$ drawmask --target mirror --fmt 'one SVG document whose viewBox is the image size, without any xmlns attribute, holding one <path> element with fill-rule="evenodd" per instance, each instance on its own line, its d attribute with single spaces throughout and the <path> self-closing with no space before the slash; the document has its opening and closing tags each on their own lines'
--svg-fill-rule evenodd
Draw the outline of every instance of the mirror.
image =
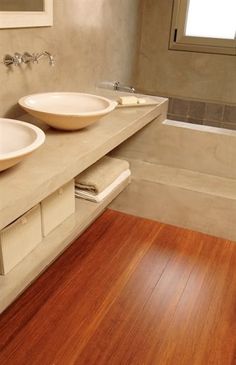
<svg viewBox="0 0 236 365">
<path fill-rule="evenodd" d="M 0 0 L 0 12 L 3 11 L 11 11 L 15 12 L 22 11 L 44 11 L 44 0 L 34 0 L 32 3 L 32 0 L 24 0 L 18 1 L 20 0 Z"/>
<path fill-rule="evenodd" d="M 0 0 L 0 28 L 8 28 L 31 27 L 49 26 L 53 25 L 53 0 Z"/>
</svg>

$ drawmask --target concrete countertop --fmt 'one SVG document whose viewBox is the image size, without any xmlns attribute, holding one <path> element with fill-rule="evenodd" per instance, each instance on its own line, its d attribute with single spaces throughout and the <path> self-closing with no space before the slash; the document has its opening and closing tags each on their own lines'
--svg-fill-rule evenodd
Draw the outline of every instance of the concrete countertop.
<svg viewBox="0 0 236 365">
<path fill-rule="evenodd" d="M 5 227 L 24 213 L 88 167 L 146 125 L 161 114 L 167 99 L 161 98 L 155 98 L 157 105 L 141 107 L 123 108 L 117 109 L 113 112 L 88 128 L 75 132 L 65 132 L 56 130 L 49 128 L 46 131 L 46 140 L 45 144 L 22 162 L 14 167 L 0 173 L 0 229 Z"/>
</svg>

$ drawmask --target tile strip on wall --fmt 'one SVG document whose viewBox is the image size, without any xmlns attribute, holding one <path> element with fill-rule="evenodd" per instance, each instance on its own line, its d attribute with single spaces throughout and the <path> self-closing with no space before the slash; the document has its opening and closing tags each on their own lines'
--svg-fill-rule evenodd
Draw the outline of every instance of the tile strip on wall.
<svg viewBox="0 0 236 365">
<path fill-rule="evenodd" d="M 233 130 L 236 130 L 236 106 L 232 105 L 212 103 L 207 102 L 195 101 L 185 99 L 175 98 L 170 97 L 169 100 L 168 118 L 174 120 L 178 120 L 190 123 L 212 126 L 220 128 L 225 128 Z"/>
</svg>

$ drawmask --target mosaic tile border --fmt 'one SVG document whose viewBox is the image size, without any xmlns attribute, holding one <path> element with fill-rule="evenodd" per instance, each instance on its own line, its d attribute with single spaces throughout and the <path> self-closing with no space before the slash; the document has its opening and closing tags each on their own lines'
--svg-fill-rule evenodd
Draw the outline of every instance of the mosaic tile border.
<svg viewBox="0 0 236 365">
<path fill-rule="evenodd" d="M 168 118 L 174 120 L 179 120 L 190 123 L 205 125 L 236 130 L 236 106 L 230 105 L 205 102 L 195 101 L 177 98 L 170 97 L 169 99 Z"/>
</svg>

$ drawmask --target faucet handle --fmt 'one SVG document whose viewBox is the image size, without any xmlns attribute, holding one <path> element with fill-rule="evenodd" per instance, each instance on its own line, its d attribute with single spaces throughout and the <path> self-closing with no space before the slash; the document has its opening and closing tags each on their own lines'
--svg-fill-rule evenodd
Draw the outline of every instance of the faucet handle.
<svg viewBox="0 0 236 365">
<path fill-rule="evenodd" d="M 26 52 L 23 53 L 22 57 L 22 61 L 27 64 L 33 61 L 34 59 L 34 55 L 26 51 Z"/>
<path fill-rule="evenodd" d="M 5 64 L 7 66 L 13 66 L 11 65 L 19 66 L 22 62 L 22 56 L 21 54 L 16 52 L 13 56 L 9 54 L 5 55 L 3 59 L 3 64 Z"/>
<path fill-rule="evenodd" d="M 8 54 L 6 55 L 5 55 L 3 59 L 3 63 L 7 66 L 10 66 L 14 64 L 14 57 Z"/>
</svg>

